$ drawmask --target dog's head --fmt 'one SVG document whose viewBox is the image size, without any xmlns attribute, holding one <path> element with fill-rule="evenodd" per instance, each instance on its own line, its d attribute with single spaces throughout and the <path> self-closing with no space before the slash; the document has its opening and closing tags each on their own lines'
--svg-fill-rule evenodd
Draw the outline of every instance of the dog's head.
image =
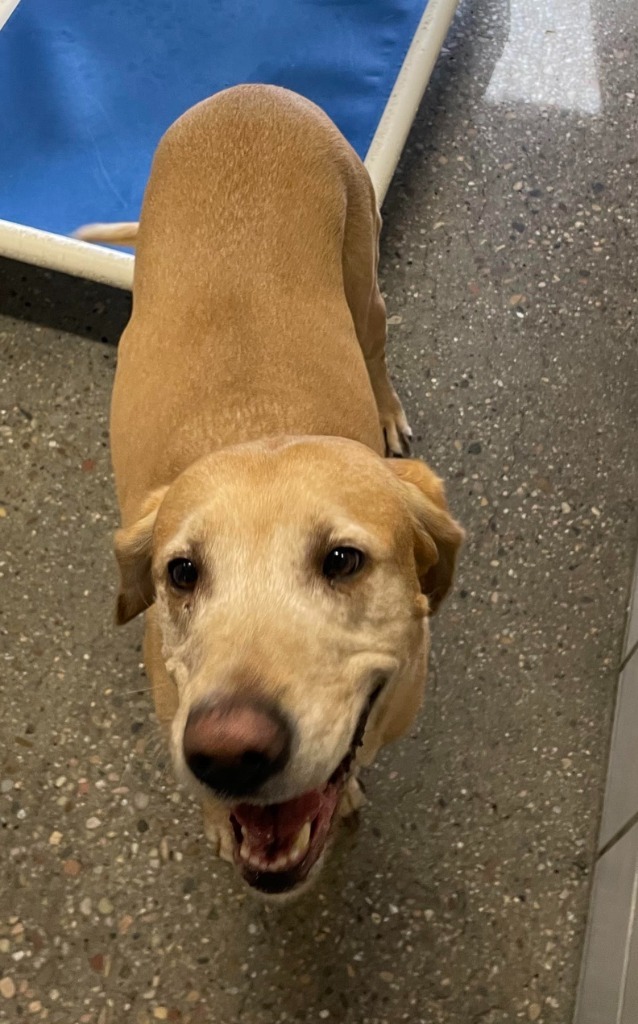
<svg viewBox="0 0 638 1024">
<path fill-rule="evenodd" d="M 307 439 L 240 446 L 205 457 L 180 475 L 171 486 L 152 495 L 140 521 L 116 534 L 116 552 L 122 574 L 117 619 L 124 623 L 153 603 L 162 639 L 162 657 L 178 697 L 170 731 L 173 758 L 179 776 L 225 803 L 236 846 L 236 859 L 246 880 L 261 891 L 282 892 L 296 888 L 319 863 L 354 762 L 370 760 L 382 744 L 407 730 L 420 702 L 429 643 L 428 618 L 449 590 L 463 533 L 448 512 L 440 480 L 420 461 L 382 459 L 360 444 L 338 439 Z"/>
</svg>

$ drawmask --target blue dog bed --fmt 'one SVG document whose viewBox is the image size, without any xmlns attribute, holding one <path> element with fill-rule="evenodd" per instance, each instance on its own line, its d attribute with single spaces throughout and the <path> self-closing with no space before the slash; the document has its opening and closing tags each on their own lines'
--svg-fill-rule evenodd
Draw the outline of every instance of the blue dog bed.
<svg viewBox="0 0 638 1024">
<path fill-rule="evenodd" d="M 368 165 L 381 201 L 458 0 L 263 0 L 21 0 L 0 1 L 0 66 L 0 253 L 117 284 L 130 285 L 132 256 L 64 238 L 83 222 L 137 220 L 154 148 L 166 128 L 187 108 L 216 91 L 241 82 L 263 82 L 284 85 L 312 99 L 330 115 Z"/>
</svg>

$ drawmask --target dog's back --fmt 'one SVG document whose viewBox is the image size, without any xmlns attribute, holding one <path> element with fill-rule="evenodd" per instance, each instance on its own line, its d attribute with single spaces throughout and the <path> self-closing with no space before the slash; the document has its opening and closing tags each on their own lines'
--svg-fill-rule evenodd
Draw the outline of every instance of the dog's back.
<svg viewBox="0 0 638 1024">
<path fill-rule="evenodd" d="M 142 497 L 154 487 L 170 481 L 199 455 L 230 443 L 283 434 L 318 434 L 351 437 L 383 452 L 378 413 L 344 286 L 345 232 L 353 233 L 363 266 L 362 287 L 375 280 L 376 212 L 371 185 L 361 162 L 328 118 L 311 103 L 287 91 L 250 85 L 222 93 L 190 110 L 169 129 L 158 147 L 144 201 L 137 242 L 133 317 L 122 338 L 112 410 L 112 454 L 124 519 L 137 514 Z"/>
</svg>

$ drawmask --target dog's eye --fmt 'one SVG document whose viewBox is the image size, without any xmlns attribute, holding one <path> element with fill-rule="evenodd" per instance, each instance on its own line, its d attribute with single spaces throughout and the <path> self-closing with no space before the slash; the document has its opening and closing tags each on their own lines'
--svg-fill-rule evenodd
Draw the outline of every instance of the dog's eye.
<svg viewBox="0 0 638 1024">
<path fill-rule="evenodd" d="M 182 558 L 178 558 L 170 561 L 167 568 L 169 579 L 173 586 L 178 589 L 184 591 L 189 591 L 194 588 L 198 578 L 198 571 L 196 565 L 188 559 Z"/>
<path fill-rule="evenodd" d="M 364 554 L 357 549 L 345 546 L 332 549 L 323 561 L 322 573 L 330 582 L 355 575 L 362 567 L 364 562 Z"/>
</svg>

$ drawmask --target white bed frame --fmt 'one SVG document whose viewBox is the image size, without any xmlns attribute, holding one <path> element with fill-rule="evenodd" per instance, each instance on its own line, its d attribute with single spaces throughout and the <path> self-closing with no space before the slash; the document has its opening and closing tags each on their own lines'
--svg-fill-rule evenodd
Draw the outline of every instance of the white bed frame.
<svg viewBox="0 0 638 1024">
<path fill-rule="evenodd" d="M 373 182 L 381 206 L 384 199 L 417 111 L 457 6 L 459 0 L 429 0 L 420 23 L 414 36 L 365 159 L 365 163 Z M 9 258 L 128 290 L 132 287 L 134 259 L 132 255 L 0 219 L 0 255 Z M 18 4 L 21 0 L 0 0 L 0 30 Z"/>
</svg>

